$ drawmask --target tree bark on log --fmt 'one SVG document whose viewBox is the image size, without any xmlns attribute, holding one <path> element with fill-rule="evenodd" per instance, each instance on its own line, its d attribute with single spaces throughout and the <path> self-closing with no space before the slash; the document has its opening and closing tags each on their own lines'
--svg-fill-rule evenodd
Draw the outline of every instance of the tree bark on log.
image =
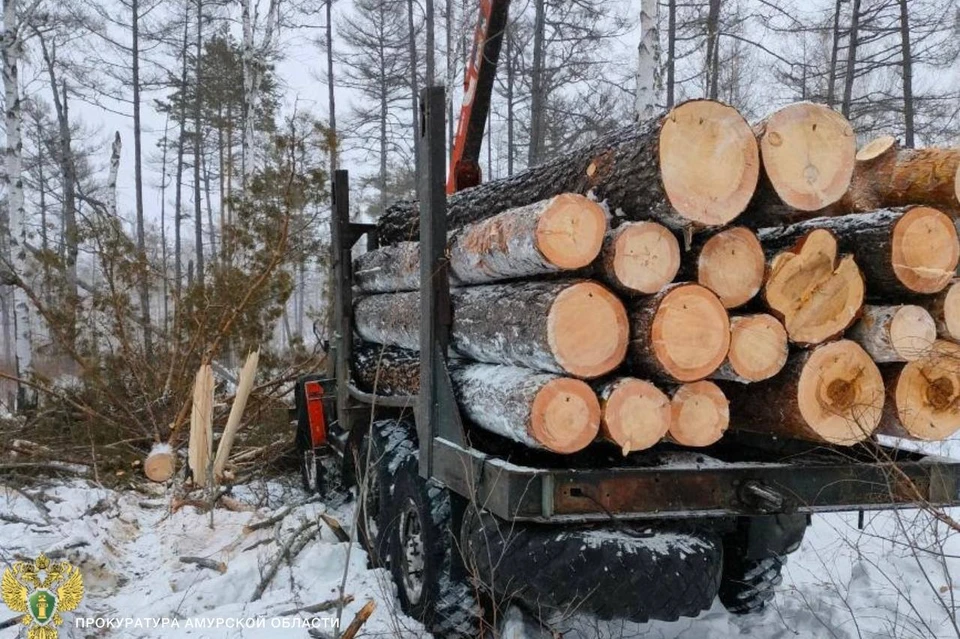
<svg viewBox="0 0 960 639">
<path fill-rule="evenodd" d="M 721 439 L 730 424 L 730 412 L 729 403 L 726 396 L 719 386 L 709 381 L 701 381 L 679 386 L 674 393 L 671 402 L 671 424 L 668 437 L 675 442 L 684 446 L 701 447 L 712 445 Z"/>
<path fill-rule="evenodd" d="M 755 190 L 759 171 L 759 152 L 753 132 L 740 114 L 732 107 L 706 100 L 694 100 L 680 105 L 664 115 L 619 129 L 586 145 L 503 180 L 485 183 L 449 196 L 447 204 L 448 225 L 452 228 L 458 228 L 508 209 L 526 205 L 564 193 L 593 194 L 598 201 L 605 201 L 614 214 L 633 221 L 652 220 L 676 230 L 694 227 L 724 226 L 738 216 L 745 208 Z M 415 239 L 418 233 L 418 208 L 416 202 L 398 202 L 387 209 L 378 222 L 379 238 L 383 244 Z"/>
<path fill-rule="evenodd" d="M 766 269 L 765 253 L 755 233 L 744 227 L 732 227 L 705 238 L 695 238 L 689 252 L 689 256 L 682 270 L 682 279 L 695 281 L 714 292 L 726 309 L 731 309 L 744 305 L 756 296 L 762 286 Z"/>
<path fill-rule="evenodd" d="M 448 243 L 451 285 L 487 283 L 510 279 L 536 276 L 583 268 L 592 263 L 600 252 L 607 226 L 606 213 L 599 204 L 577 194 L 561 194 L 553 198 L 504 212 L 451 233 Z M 420 281 L 420 252 L 418 242 L 401 242 L 365 253 L 354 260 L 355 283 L 363 293 L 377 293 L 419 290 Z"/>
<path fill-rule="evenodd" d="M 782 228 L 764 229 L 759 232 L 760 241 L 768 253 L 780 251 L 794 245 L 816 229 L 828 231 L 834 236 L 841 252 L 853 254 L 866 282 L 870 298 L 879 302 L 898 302 L 907 297 L 938 292 L 946 287 L 955 274 L 960 254 L 960 244 L 953 221 L 940 211 L 919 205 L 908 209 L 885 209 L 869 213 L 839 217 L 820 217 Z"/>
<path fill-rule="evenodd" d="M 755 126 L 759 139 L 763 170 L 763 176 L 751 209 L 772 206 L 778 211 L 767 218 L 783 218 L 796 211 L 808 212 L 817 211 L 840 200 L 850 185 L 855 162 L 856 140 L 853 128 L 843 115 L 824 106 L 806 102 L 800 102 L 783 107 Z"/>
<path fill-rule="evenodd" d="M 526 366 L 534 369 L 594 379 L 610 372 L 623 361 L 627 349 L 629 328 L 626 312 L 621 301 L 606 288 L 592 281 L 527 282 L 481 286 L 458 289 L 451 293 L 452 313 L 451 346 L 454 352 L 481 362 Z M 356 331 L 365 340 L 419 351 L 419 292 L 371 295 L 357 302 L 354 309 Z"/>
<path fill-rule="evenodd" d="M 651 382 L 627 377 L 615 379 L 599 385 L 598 392 L 602 412 L 600 432 L 601 436 L 617 445 L 625 456 L 634 451 L 645 450 L 655 445 L 665 437 L 671 423 L 671 408 L 670 399 Z"/>
<path fill-rule="evenodd" d="M 938 336 L 949 340 L 960 341 L 960 280 L 955 280 L 937 295 L 917 301 L 929 311 L 936 324 Z"/>
<path fill-rule="evenodd" d="M 818 229 L 798 237 L 787 250 L 776 254 L 770 262 L 769 273 L 764 289 L 764 300 L 777 318 L 781 319 L 791 341 L 804 346 L 818 344 L 841 335 L 858 317 L 864 301 L 864 280 L 852 256 L 845 256 L 838 260 L 836 240 L 830 231 Z"/>
<path fill-rule="evenodd" d="M 930 314 L 924 308 L 915 305 L 881 306 L 864 306 L 861 318 L 848 332 L 847 337 L 861 345 L 876 362 L 881 363 L 914 361 L 923 357 L 933 345 L 937 335 L 935 322 Z"/>
<path fill-rule="evenodd" d="M 564 454 L 573 453 L 583 449 L 595 439 L 599 431 L 601 416 L 600 404 L 593 390 L 582 381 L 517 367 L 482 364 L 469 364 L 451 369 L 451 375 L 457 400 L 466 418 L 484 429 L 525 445 Z"/>
<path fill-rule="evenodd" d="M 941 340 L 937 342 L 929 354 L 925 357 L 902 366 L 892 365 L 885 370 L 888 391 L 885 415 L 880 431 L 885 434 L 912 439 L 928 441 L 940 441 L 948 438 L 960 429 L 960 345 Z"/>
<path fill-rule="evenodd" d="M 704 287 L 690 283 L 678 283 L 667 287 L 657 294 L 637 302 L 631 309 L 631 350 L 630 365 L 637 374 L 648 374 L 675 382 L 693 382 L 707 377 L 717 369 L 726 357 L 730 342 L 730 330 L 727 312 L 714 294 Z"/>
<path fill-rule="evenodd" d="M 880 423 L 884 402 L 884 386 L 880 371 L 866 352 L 857 344 L 849 340 L 838 340 L 792 355 L 781 373 L 774 378 L 757 384 L 745 385 L 726 383 L 722 387 L 732 402 L 732 428 L 822 443 L 852 445 L 870 437 Z"/>
<path fill-rule="evenodd" d="M 789 353 L 788 337 L 785 329 L 780 321 L 768 314 L 757 314 L 730 317 L 731 342 L 727 357 L 723 364 L 710 376 L 714 379 L 750 383 L 762 381 L 771 378 L 780 372 L 786 363 Z"/>
<path fill-rule="evenodd" d="M 680 267 L 681 257 L 679 244 L 674 234 L 663 225 L 653 222 L 637 222 L 623 224 L 607 233 L 598 265 L 600 277 L 618 291 L 627 294 L 654 294 L 674 280 Z"/>
<path fill-rule="evenodd" d="M 824 211 L 829 215 L 839 215 L 865 212 L 883 208 L 913 205 L 925 205 L 948 211 L 955 216 L 960 212 L 960 148 L 923 148 L 917 149 L 901 148 L 892 136 L 882 136 L 867 144 L 857 153 L 855 167 L 850 187 L 840 202 Z"/>
</svg>

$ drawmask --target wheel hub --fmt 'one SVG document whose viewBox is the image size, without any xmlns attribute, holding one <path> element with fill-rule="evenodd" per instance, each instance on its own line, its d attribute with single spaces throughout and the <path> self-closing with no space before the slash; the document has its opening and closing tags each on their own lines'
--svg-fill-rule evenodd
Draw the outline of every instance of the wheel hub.
<svg viewBox="0 0 960 639">
<path fill-rule="evenodd" d="M 423 592 L 424 562 L 425 564 L 424 551 L 423 528 L 417 506 L 412 500 L 408 500 L 401 513 L 399 522 L 400 560 L 403 578 L 403 585 L 409 601 L 413 606 L 419 603 Z"/>
</svg>

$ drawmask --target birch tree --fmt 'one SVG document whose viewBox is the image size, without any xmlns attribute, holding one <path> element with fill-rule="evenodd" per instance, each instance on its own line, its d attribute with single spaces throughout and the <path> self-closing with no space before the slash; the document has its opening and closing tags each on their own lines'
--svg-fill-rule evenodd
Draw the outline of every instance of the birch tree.
<svg viewBox="0 0 960 639">
<path fill-rule="evenodd" d="M 662 79 L 660 61 L 660 37 L 658 25 L 659 0 L 642 0 L 640 14 L 640 39 L 638 47 L 638 62 L 636 78 L 636 96 L 635 111 L 638 119 L 645 120 L 655 115 L 662 91 Z"/>
</svg>

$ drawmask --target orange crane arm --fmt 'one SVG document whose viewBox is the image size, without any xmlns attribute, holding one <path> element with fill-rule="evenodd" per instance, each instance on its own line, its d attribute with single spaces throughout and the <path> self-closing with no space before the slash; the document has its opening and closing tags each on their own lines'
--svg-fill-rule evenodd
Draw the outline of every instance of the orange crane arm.
<svg viewBox="0 0 960 639">
<path fill-rule="evenodd" d="M 481 180 L 479 160 L 503 36 L 506 25 L 510 0 L 480 0 L 480 14 L 474 38 L 470 61 L 465 73 L 464 84 L 464 95 L 450 165 L 446 190 L 450 194 L 479 184 Z"/>
</svg>

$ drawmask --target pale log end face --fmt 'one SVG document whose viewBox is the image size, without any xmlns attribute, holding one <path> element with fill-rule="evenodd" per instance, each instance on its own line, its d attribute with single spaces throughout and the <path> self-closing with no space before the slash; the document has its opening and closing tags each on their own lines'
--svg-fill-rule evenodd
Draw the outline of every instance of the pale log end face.
<svg viewBox="0 0 960 639">
<path fill-rule="evenodd" d="M 944 299 L 943 311 L 944 321 L 947 333 L 946 337 L 954 339 L 960 339 L 960 282 L 955 282 L 949 286 Z"/>
<path fill-rule="evenodd" d="M 536 241 L 538 249 L 548 262 L 563 270 L 583 268 L 592 262 L 599 254 L 607 227 L 606 216 L 602 207 L 597 203 L 581 195 L 575 194 L 562 194 L 553 198 L 539 219 L 536 231 Z"/>
<path fill-rule="evenodd" d="M 960 205 L 960 166 L 959 164 L 954 178 L 954 183 L 955 195 L 958 205 Z"/>
<path fill-rule="evenodd" d="M 857 162 L 868 162 L 881 157 L 889 151 L 895 148 L 896 140 L 893 136 L 887 135 L 882 135 L 872 140 L 862 147 L 856 154 L 855 158 Z"/>
<path fill-rule="evenodd" d="M 174 475 L 176 468 L 176 459 L 172 451 L 164 449 L 165 450 L 152 451 L 145 460 L 143 466 L 145 475 L 150 481 L 163 483 L 167 481 Z"/>
<path fill-rule="evenodd" d="M 539 443 L 552 452 L 568 454 L 581 450 L 590 444 L 596 437 L 599 431 L 601 416 L 600 404 L 593 390 L 583 381 L 567 378 L 557 378 L 546 383 L 537 394 L 531 408 L 531 434 Z"/>
<path fill-rule="evenodd" d="M 694 284 L 686 284 L 677 287 L 666 294 L 660 304 L 652 324 L 651 339 L 655 356 L 665 371 L 678 381 L 691 382 L 702 379 L 714 372 L 723 362 L 728 352 L 730 343 L 729 319 L 726 310 L 715 295 L 704 287 Z"/>
<path fill-rule="evenodd" d="M 743 212 L 755 191 L 759 175 L 759 151 L 752 129 L 736 109 L 714 101 L 694 100 L 677 106 L 664 118 L 659 139 L 659 154 L 662 185 L 672 206 L 680 215 L 696 224 L 704 226 L 721 226 L 727 224 Z"/>
<path fill-rule="evenodd" d="M 846 256 L 836 265 L 837 245 L 833 234 L 823 229 L 817 229 L 806 236 L 795 249 L 777 255 L 771 263 L 771 271 L 764 289 L 765 298 L 769 307 L 782 318 L 790 340 L 799 344 L 819 344 L 838 335 L 853 323 L 863 305 L 865 290 L 863 278 L 852 256 Z"/>
<path fill-rule="evenodd" d="M 804 102 L 788 105 L 767 118 L 760 145 L 764 168 L 775 190 L 785 204 L 801 211 L 816 211 L 836 202 L 846 193 L 851 181 L 856 155 L 856 139 L 850 123 L 839 113 L 821 105 Z"/>
<path fill-rule="evenodd" d="M 774 376 L 782 369 L 789 355 L 788 338 L 785 328 L 776 318 L 767 314 L 758 314 L 731 318 L 731 340 L 728 360 L 733 371 L 743 379 L 753 382 L 761 381 Z"/>
<path fill-rule="evenodd" d="M 889 331 L 890 343 L 898 355 L 908 362 L 917 360 L 925 356 L 930 350 L 936 339 L 936 322 L 927 310 L 919 306 L 913 305 L 905 305 L 898 308 L 891 321 Z"/>
<path fill-rule="evenodd" d="M 934 208 L 918 206 L 911 209 L 898 220 L 893 229 L 891 260 L 896 277 L 908 290 L 925 294 L 939 292 L 955 277 L 960 251 L 956 227 L 950 217 Z"/>
<path fill-rule="evenodd" d="M 720 440 L 729 425 L 729 402 L 720 388 L 711 381 L 701 381 L 680 386 L 671 401 L 672 419 L 669 433 L 671 438 L 681 445 L 697 447 L 708 446 Z"/>
<path fill-rule="evenodd" d="M 898 417 L 903 427 L 911 437 L 922 440 L 935 441 L 946 439 L 960 429 L 960 345 L 939 340 L 928 357 L 906 364 L 899 376 L 895 391 L 895 401 Z"/>
<path fill-rule="evenodd" d="M 584 281 L 569 286 L 557 296 L 550 309 L 547 321 L 548 343 L 555 358 L 563 369 L 574 376 L 585 378 L 595 378 L 610 372 L 622 363 L 625 357 L 629 340 L 629 325 L 626 311 L 621 301 L 606 288 L 594 282 Z"/>
<path fill-rule="evenodd" d="M 654 294 L 675 279 L 680 266 L 681 256 L 679 244 L 675 236 L 666 227 L 654 222 L 638 222 L 625 225 L 618 235 L 614 245 L 614 272 L 618 282 L 627 289 L 644 294 Z"/>
<path fill-rule="evenodd" d="M 726 308 L 733 308 L 743 305 L 754 297 L 759 291 L 762 285 L 766 267 L 763 249 L 755 233 L 745 227 L 734 227 L 714 235 L 703 246 L 698 261 L 698 282 L 715 293 Z"/>
<path fill-rule="evenodd" d="M 818 347 L 806 362 L 800 376 L 797 401 L 803 418 L 809 429 L 825 442 L 840 445 L 851 445 L 867 439 L 876 429 L 880 422 L 884 401 L 884 386 L 880 371 L 867 353 L 857 343 L 847 340 L 841 340 Z"/>
<path fill-rule="evenodd" d="M 602 430 L 606 437 L 621 447 L 623 455 L 652 447 L 665 437 L 671 423 L 671 409 L 670 398 L 650 382 L 633 378 L 619 380 L 603 405 Z"/>
</svg>

